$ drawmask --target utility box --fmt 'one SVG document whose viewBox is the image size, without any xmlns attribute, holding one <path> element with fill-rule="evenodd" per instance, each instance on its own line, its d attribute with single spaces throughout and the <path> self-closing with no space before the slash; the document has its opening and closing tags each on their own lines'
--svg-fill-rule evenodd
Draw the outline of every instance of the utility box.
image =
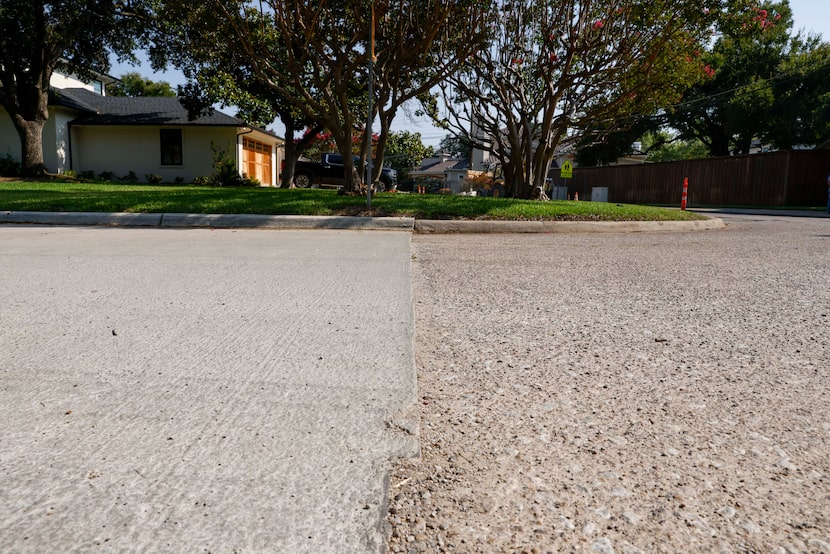
<svg viewBox="0 0 830 554">
<path fill-rule="evenodd" d="M 608 202 L 608 187 L 592 187 L 591 198 L 591 202 Z"/>
<path fill-rule="evenodd" d="M 568 192 L 568 187 L 564 186 L 553 186 L 551 191 L 550 200 L 566 200 Z"/>
</svg>

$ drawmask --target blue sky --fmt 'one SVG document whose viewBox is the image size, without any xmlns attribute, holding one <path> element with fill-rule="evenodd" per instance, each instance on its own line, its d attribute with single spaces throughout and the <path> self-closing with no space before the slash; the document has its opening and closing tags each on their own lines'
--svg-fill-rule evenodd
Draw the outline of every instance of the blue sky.
<svg viewBox="0 0 830 554">
<path fill-rule="evenodd" d="M 790 0 L 790 5 L 793 11 L 795 23 L 795 29 L 803 29 L 816 32 L 822 34 L 826 41 L 830 41 L 830 6 L 827 0 Z"/>
<path fill-rule="evenodd" d="M 790 5 L 793 11 L 795 30 L 801 30 L 812 31 L 823 35 L 825 41 L 830 41 L 830 0 L 790 0 Z M 418 118 L 410 119 L 400 113 L 392 126 L 392 130 L 421 132 L 423 143 L 435 147 L 448 132 L 432 126 L 426 118 Z M 181 74 L 177 70 L 154 74 L 148 63 L 135 67 L 125 64 L 114 63 L 110 73 L 116 77 L 130 71 L 137 71 L 143 75 L 154 80 L 164 80 L 174 85 L 182 84 L 184 80 Z M 282 134 L 282 127 L 275 124 L 274 129 L 277 134 Z M 225 110 L 232 114 L 234 110 L 230 108 Z"/>
</svg>

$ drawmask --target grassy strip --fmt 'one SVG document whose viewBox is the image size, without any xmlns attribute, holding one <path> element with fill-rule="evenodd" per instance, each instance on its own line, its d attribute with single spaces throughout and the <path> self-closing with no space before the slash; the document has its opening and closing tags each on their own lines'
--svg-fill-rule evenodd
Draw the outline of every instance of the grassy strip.
<svg viewBox="0 0 830 554">
<path fill-rule="evenodd" d="M 334 190 L 254 188 L 225 188 L 198 186 L 136 185 L 97 183 L 0 181 L 0 210 L 13 211 L 122 212 L 145 213 L 209 213 L 222 214 L 409 216 L 422 219 L 566 220 L 621 221 L 661 221 L 703 219 L 699 215 L 688 212 L 643 206 L 602 203 L 563 201 L 543 202 L 494 198 L 393 193 L 383 193 L 373 196 L 372 209 L 367 209 L 365 197 L 340 196 Z"/>
</svg>

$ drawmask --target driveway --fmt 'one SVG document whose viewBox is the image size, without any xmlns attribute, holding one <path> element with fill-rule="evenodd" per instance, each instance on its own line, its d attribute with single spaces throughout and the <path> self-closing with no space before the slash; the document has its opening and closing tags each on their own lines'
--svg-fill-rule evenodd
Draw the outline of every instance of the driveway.
<svg viewBox="0 0 830 554">
<path fill-rule="evenodd" d="M 384 552 L 385 538 L 380 526 L 386 513 L 385 489 L 390 459 L 417 454 L 417 440 L 400 428 L 414 429 L 395 415 L 414 401 L 416 388 L 412 348 L 413 324 L 410 291 L 409 232 L 208 230 L 12 227 L 0 228 L 0 552 L 162 551 L 167 552 Z"/>
</svg>

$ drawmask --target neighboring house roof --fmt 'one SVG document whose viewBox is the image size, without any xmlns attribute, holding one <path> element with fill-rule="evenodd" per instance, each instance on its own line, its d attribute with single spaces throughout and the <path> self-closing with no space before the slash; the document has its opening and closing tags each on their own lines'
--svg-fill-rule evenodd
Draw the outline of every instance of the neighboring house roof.
<svg viewBox="0 0 830 554">
<path fill-rule="evenodd" d="M 199 116 L 192 120 L 188 118 L 188 113 L 177 97 L 124 97 L 102 96 L 86 89 L 74 88 L 66 89 L 51 89 L 50 94 L 50 104 L 64 106 L 82 113 L 72 124 L 91 125 L 151 125 L 251 127 L 241 119 L 227 115 L 217 110 Z M 272 132 L 254 127 L 258 130 L 271 136 L 276 137 Z"/>
<path fill-rule="evenodd" d="M 456 170 L 466 170 L 469 166 L 469 160 L 463 159 L 448 159 L 450 160 L 440 161 L 429 165 L 423 166 L 411 171 L 409 175 L 444 175 L 447 171 Z"/>
</svg>

